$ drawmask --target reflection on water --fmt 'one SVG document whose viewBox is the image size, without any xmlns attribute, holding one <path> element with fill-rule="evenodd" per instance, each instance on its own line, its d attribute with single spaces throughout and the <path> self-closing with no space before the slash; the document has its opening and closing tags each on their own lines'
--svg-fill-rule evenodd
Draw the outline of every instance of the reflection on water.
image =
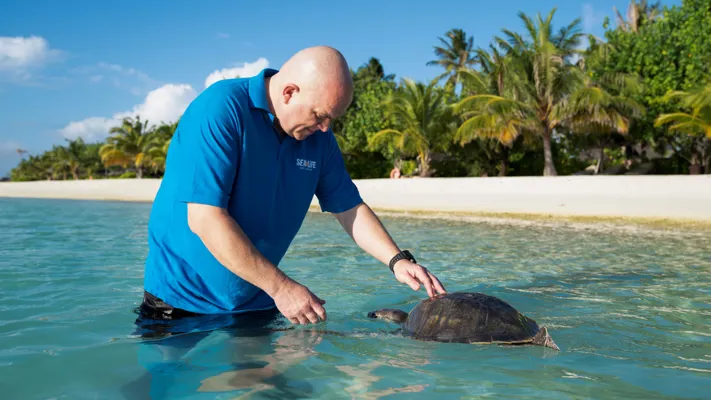
<svg viewBox="0 0 711 400">
<path fill-rule="evenodd" d="M 369 311 L 394 306 L 408 311 L 425 295 L 395 281 L 388 269 L 357 248 L 332 218 L 318 214 L 310 214 L 281 267 L 327 301 L 328 321 L 313 329 L 302 328 L 259 335 L 244 335 L 228 330 L 180 335 L 157 341 L 143 341 L 133 337 L 135 315 L 131 312 L 141 299 L 146 223 L 150 205 L 92 202 L 0 200 L 0 244 L 0 364 L 0 385 L 6 398 L 209 399 L 254 398 L 467 398 L 489 396 L 499 398 L 708 398 L 711 384 L 711 236 L 659 231 L 612 231 L 386 218 L 385 223 L 402 248 L 410 248 L 421 262 L 435 272 L 449 290 L 481 291 L 501 298 L 546 327 L 562 352 L 532 346 L 514 347 L 418 342 L 398 335 L 395 325 L 366 318 Z"/>
</svg>

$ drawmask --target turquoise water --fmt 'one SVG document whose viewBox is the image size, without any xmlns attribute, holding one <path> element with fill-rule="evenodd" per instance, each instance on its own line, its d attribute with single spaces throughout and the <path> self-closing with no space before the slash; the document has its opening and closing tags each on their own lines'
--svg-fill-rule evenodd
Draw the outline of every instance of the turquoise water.
<svg viewBox="0 0 711 400">
<path fill-rule="evenodd" d="M 710 236 L 588 230 L 392 218 L 382 219 L 400 244 L 414 250 L 420 261 L 436 272 L 449 291 L 476 290 L 499 296 L 547 327 L 562 352 L 535 347 L 502 347 L 418 342 L 390 334 L 391 325 L 367 319 L 366 312 L 383 307 L 411 308 L 424 295 L 396 282 L 387 269 L 360 251 L 329 215 L 310 214 L 281 267 L 327 301 L 327 329 L 352 333 L 348 336 L 329 335 L 302 328 L 260 337 L 236 337 L 227 331 L 214 331 L 197 340 L 190 335 L 156 343 L 142 343 L 133 335 L 136 306 L 142 297 L 142 278 L 149 204 L 77 201 L 0 199 L 0 392 L 3 399 L 159 399 L 289 398 L 405 398 L 409 399 L 493 397 L 498 398 L 708 398 L 711 391 L 711 245 Z"/>
</svg>

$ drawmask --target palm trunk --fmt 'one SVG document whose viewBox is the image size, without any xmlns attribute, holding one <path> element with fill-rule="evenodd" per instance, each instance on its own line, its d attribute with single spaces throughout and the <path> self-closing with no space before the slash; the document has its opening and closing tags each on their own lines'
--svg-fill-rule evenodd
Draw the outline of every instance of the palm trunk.
<svg viewBox="0 0 711 400">
<path fill-rule="evenodd" d="M 695 175 L 697 174 L 701 174 L 702 165 L 699 162 L 699 155 L 697 151 L 696 150 L 692 150 L 692 154 L 691 159 L 689 170 L 689 174 Z"/>
<path fill-rule="evenodd" d="M 506 176 L 508 171 L 508 165 L 509 149 L 505 144 L 502 148 L 502 151 L 500 163 L 499 176 Z M 501 71 L 497 75 L 497 80 L 498 96 L 504 96 L 504 75 Z"/>
<path fill-rule="evenodd" d="M 553 160 L 551 146 L 551 133 L 546 126 L 543 136 L 544 158 L 544 167 L 543 176 L 556 176 L 557 174 Z"/>
<path fill-rule="evenodd" d="M 597 164 L 595 170 L 595 175 L 599 174 L 602 170 L 604 161 L 604 152 L 606 145 L 606 141 L 603 139 L 601 139 L 600 144 L 600 153 Z"/>
<path fill-rule="evenodd" d="M 137 177 L 138 179 L 142 179 L 143 175 L 143 167 L 139 167 L 141 166 L 137 167 Z"/>
<path fill-rule="evenodd" d="M 429 177 L 430 171 L 430 159 L 429 152 L 423 152 L 419 154 L 420 162 L 420 177 Z"/>
<path fill-rule="evenodd" d="M 499 176 L 503 177 L 507 175 L 508 168 L 508 164 L 509 150 L 507 146 L 503 146 L 502 149 L 500 163 Z"/>
</svg>

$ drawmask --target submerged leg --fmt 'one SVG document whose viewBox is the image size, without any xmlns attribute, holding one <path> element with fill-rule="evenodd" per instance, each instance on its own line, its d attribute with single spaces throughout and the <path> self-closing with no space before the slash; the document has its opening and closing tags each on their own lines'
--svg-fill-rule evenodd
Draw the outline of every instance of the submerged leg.
<svg viewBox="0 0 711 400">
<path fill-rule="evenodd" d="M 533 339 L 532 343 L 538 345 L 551 348 L 560 351 L 559 347 L 555 343 L 551 337 L 548 333 L 547 327 L 542 327 Z"/>
</svg>

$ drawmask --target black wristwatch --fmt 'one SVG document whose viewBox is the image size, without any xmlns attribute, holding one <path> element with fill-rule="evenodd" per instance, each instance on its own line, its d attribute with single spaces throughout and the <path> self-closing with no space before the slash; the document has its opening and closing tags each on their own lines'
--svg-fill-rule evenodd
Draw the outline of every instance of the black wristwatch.
<svg viewBox="0 0 711 400">
<path fill-rule="evenodd" d="M 410 252 L 407 250 L 403 250 L 397 254 L 390 260 L 389 265 L 390 270 L 394 273 L 393 269 L 395 264 L 399 261 L 405 259 L 409 260 L 413 263 L 417 263 L 417 262 Z"/>
</svg>

